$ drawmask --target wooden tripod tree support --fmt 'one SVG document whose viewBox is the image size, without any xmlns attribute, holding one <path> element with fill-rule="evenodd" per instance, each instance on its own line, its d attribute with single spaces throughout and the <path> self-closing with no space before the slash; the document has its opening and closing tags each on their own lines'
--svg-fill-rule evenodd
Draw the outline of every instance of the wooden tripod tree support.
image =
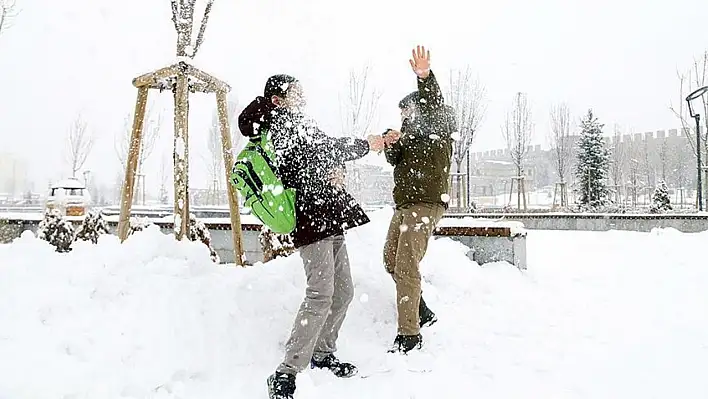
<svg viewBox="0 0 708 399">
<path fill-rule="evenodd" d="M 510 205 L 513 197 L 513 193 L 514 183 L 516 183 L 517 189 L 517 209 L 522 209 L 522 203 L 523 205 L 523 209 L 527 211 L 527 203 L 525 187 L 525 176 L 515 176 L 511 178 L 510 196 L 509 199 L 509 203 Z"/>
<path fill-rule="evenodd" d="M 133 85 L 139 90 L 136 105 L 125 177 L 122 189 L 122 200 L 118 231 L 121 242 L 126 240 L 129 232 L 129 224 L 137 164 L 139 158 L 148 92 L 150 89 L 169 90 L 174 94 L 174 184 L 175 188 L 174 207 L 174 230 L 176 239 L 181 240 L 188 232 L 190 216 L 189 210 L 188 177 L 189 155 L 188 138 L 189 93 L 210 93 L 215 95 L 222 139 L 222 146 L 226 175 L 226 184 L 230 209 L 234 253 L 236 265 L 243 265 L 243 256 L 242 233 L 237 193 L 229 182 L 230 174 L 233 164 L 232 146 L 226 96 L 230 89 L 228 84 L 191 65 L 186 59 L 194 57 L 202 42 L 206 24 L 214 0 L 209 0 L 195 46 L 190 45 L 195 0 L 172 0 L 173 20 L 178 34 L 177 47 L 178 62 L 174 64 L 140 76 L 133 80 Z"/>
</svg>

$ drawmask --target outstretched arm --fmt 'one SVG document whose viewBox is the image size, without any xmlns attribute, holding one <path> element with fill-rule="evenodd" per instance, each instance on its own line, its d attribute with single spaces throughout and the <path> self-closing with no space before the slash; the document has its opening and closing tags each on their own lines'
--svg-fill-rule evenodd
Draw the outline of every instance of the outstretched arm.
<svg viewBox="0 0 708 399">
<path fill-rule="evenodd" d="M 414 72 L 417 76 L 417 82 L 420 101 L 419 107 L 422 117 L 428 124 L 438 127 L 439 135 L 448 136 L 454 131 L 449 129 L 450 123 L 448 115 L 450 113 L 446 108 L 442 92 L 436 78 L 431 69 L 430 55 L 430 51 L 421 46 L 419 46 L 412 51 L 412 59 L 409 61 Z"/>
</svg>

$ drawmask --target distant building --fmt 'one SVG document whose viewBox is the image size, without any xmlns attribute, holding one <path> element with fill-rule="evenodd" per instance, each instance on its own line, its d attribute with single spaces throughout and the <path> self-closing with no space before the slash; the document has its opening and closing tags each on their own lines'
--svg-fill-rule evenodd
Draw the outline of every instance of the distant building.
<svg viewBox="0 0 708 399">
<path fill-rule="evenodd" d="M 28 177 L 28 166 L 25 161 L 11 154 L 0 152 L 0 202 L 12 202 L 21 200 L 23 196 L 31 187 Z"/>
<path fill-rule="evenodd" d="M 621 135 L 617 137 L 605 135 L 605 144 L 610 151 L 612 164 L 608 184 L 611 188 L 615 200 L 620 201 L 629 199 L 635 202 L 639 196 L 649 197 L 659 180 L 665 180 L 672 192 L 677 194 L 671 201 L 678 201 L 679 195 L 686 196 L 695 191 L 696 163 L 695 156 L 691 145 L 682 128 L 652 132 Z M 508 194 L 509 186 L 508 179 L 516 173 L 507 148 L 469 153 L 470 177 L 469 189 L 472 198 L 503 194 Z M 524 171 L 527 191 L 551 188 L 559 180 L 553 151 L 537 145 L 528 148 Z M 576 149 L 574 144 L 578 141 L 579 136 L 571 136 L 570 140 L 573 144 L 573 150 L 567 166 L 566 182 L 572 190 L 575 182 Z M 463 165 L 463 173 L 467 174 L 466 161 Z"/>
</svg>

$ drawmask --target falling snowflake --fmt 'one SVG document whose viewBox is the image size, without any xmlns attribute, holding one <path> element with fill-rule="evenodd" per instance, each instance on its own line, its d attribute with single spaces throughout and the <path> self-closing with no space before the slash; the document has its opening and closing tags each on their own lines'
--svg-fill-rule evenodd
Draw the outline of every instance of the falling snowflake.
<svg viewBox="0 0 708 399">
<path fill-rule="evenodd" d="M 301 326 L 305 327 L 306 326 L 308 325 L 308 319 L 302 319 L 300 322 Z"/>
<path fill-rule="evenodd" d="M 441 195 L 441 199 L 444 203 L 448 203 L 450 200 L 450 196 L 447 194 L 445 193 Z"/>
<path fill-rule="evenodd" d="M 362 303 L 366 303 L 370 300 L 369 299 L 368 295 L 364 293 L 360 297 L 360 302 Z"/>
<path fill-rule="evenodd" d="M 408 231 L 409 228 L 408 225 L 404 224 L 401 224 L 399 227 L 400 232 L 403 233 L 407 231 Z"/>
</svg>

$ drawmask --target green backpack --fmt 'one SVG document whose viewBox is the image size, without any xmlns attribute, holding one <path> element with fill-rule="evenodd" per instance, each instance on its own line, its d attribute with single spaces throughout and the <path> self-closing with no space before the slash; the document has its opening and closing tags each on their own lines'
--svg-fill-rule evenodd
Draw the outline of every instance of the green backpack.
<svg viewBox="0 0 708 399">
<path fill-rule="evenodd" d="M 291 189 L 286 189 L 279 178 L 274 156 L 272 144 L 268 138 L 265 131 L 257 138 L 251 139 L 247 145 L 239 154 L 232 170 L 231 177 L 231 182 L 245 199 L 245 206 L 251 209 L 253 214 L 257 216 L 259 220 L 277 234 L 290 234 L 295 228 L 296 223 L 295 200 L 295 191 Z"/>
</svg>

